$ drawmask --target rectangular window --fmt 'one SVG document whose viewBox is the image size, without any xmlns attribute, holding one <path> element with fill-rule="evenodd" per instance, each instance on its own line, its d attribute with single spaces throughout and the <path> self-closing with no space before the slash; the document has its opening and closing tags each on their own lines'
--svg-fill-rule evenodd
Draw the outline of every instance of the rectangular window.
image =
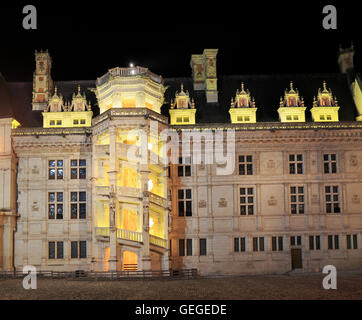
<svg viewBox="0 0 362 320">
<path fill-rule="evenodd" d="M 52 180 L 59 179 L 63 179 L 63 160 L 49 160 L 48 165 L 48 179 Z"/>
<path fill-rule="evenodd" d="M 326 212 L 329 213 L 340 213 L 339 198 L 339 190 L 338 186 L 325 186 L 325 198 Z"/>
<path fill-rule="evenodd" d="M 191 176 L 191 158 L 189 157 L 184 157 L 186 158 L 180 157 L 179 158 L 178 171 L 178 175 L 179 177 L 186 176 Z"/>
<path fill-rule="evenodd" d="M 337 173 L 337 159 L 336 154 L 324 154 L 323 157 L 324 169 L 324 173 L 328 174 L 331 173 Z"/>
<path fill-rule="evenodd" d="M 290 239 L 290 246 L 301 246 L 302 242 L 301 240 L 301 236 L 291 236 Z"/>
<path fill-rule="evenodd" d="M 185 256 L 185 240 L 183 239 L 179 239 L 179 256 Z"/>
<path fill-rule="evenodd" d="M 87 242 L 85 241 L 79 241 L 79 257 L 82 258 L 86 258 L 87 256 L 87 245 L 86 247 Z"/>
<path fill-rule="evenodd" d="M 73 259 L 77 259 L 78 257 L 78 242 L 76 241 L 72 241 L 71 244 L 71 258 Z"/>
<path fill-rule="evenodd" d="M 179 216 L 192 216 L 192 194 L 191 189 L 179 189 L 178 192 L 178 206 Z"/>
<path fill-rule="evenodd" d="M 240 215 L 253 215 L 254 213 L 254 188 L 252 187 L 247 187 L 249 188 L 242 187 L 244 188 L 240 188 Z"/>
<path fill-rule="evenodd" d="M 241 155 L 238 157 L 239 171 L 239 175 L 253 175 L 253 164 L 252 155 Z"/>
<path fill-rule="evenodd" d="M 276 237 L 272 237 L 272 251 L 283 251 L 283 237 L 278 237 L 274 236 Z"/>
<path fill-rule="evenodd" d="M 192 239 L 187 239 L 186 242 L 187 252 L 187 256 L 192 256 Z"/>
<path fill-rule="evenodd" d="M 48 195 L 48 218 L 51 219 L 63 219 L 63 192 L 49 192 Z"/>
<path fill-rule="evenodd" d="M 303 174 L 304 169 L 303 168 L 303 154 L 290 154 L 289 157 L 289 173 L 292 174 Z"/>
<path fill-rule="evenodd" d="M 52 241 L 48 243 L 49 253 L 48 258 L 51 259 L 55 259 L 55 242 Z"/>
<path fill-rule="evenodd" d="M 253 251 L 264 251 L 264 237 L 254 237 L 253 240 Z"/>
<path fill-rule="evenodd" d="M 302 186 L 291 186 L 290 189 L 290 200 L 291 210 L 291 214 L 304 214 L 304 187 Z"/>
<path fill-rule="evenodd" d="M 316 236 L 309 236 L 309 250 L 320 250 L 320 236 L 318 235 Z"/>
<path fill-rule="evenodd" d="M 331 250 L 335 249 L 335 250 L 339 249 L 339 236 L 337 235 L 328 235 L 328 249 Z"/>
<path fill-rule="evenodd" d="M 200 241 L 200 256 L 204 256 L 207 255 L 207 243 L 206 238 L 201 238 Z"/>
<path fill-rule="evenodd" d="M 57 242 L 57 259 L 63 259 L 64 257 L 63 246 L 63 242 Z"/>
<path fill-rule="evenodd" d="M 246 250 L 246 239 L 245 237 L 241 237 L 239 238 L 234 238 L 234 252 L 245 252 Z"/>
<path fill-rule="evenodd" d="M 357 234 L 353 234 L 355 235 L 348 235 L 346 236 L 347 240 L 347 249 L 358 249 L 358 247 Z"/>
<path fill-rule="evenodd" d="M 71 166 L 71 179 L 86 179 L 86 160 L 84 159 L 79 159 L 81 160 L 72 159 L 74 160 L 70 160 Z"/>
<path fill-rule="evenodd" d="M 86 192 L 81 191 L 83 192 L 71 192 L 70 197 L 71 195 L 71 219 L 85 219 L 86 217 Z"/>
</svg>

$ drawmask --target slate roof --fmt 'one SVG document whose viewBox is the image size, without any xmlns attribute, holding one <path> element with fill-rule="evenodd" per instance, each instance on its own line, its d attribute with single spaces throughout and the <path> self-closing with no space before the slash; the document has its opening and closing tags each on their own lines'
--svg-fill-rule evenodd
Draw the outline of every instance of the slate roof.
<svg viewBox="0 0 362 320">
<path fill-rule="evenodd" d="M 230 123 L 229 111 L 231 98 L 235 98 L 236 90 L 240 88 L 242 81 L 255 99 L 257 109 L 257 122 L 279 122 L 277 108 L 278 110 L 280 97 L 284 95 L 284 90 L 288 88 L 291 80 L 295 87 L 304 98 L 306 109 L 306 121 L 311 121 L 310 109 L 312 105 L 313 97 L 317 95 L 318 89 L 322 87 L 323 80 L 327 82 L 327 86 L 337 98 L 340 107 L 339 114 L 340 121 L 354 121 L 358 114 L 349 88 L 347 74 L 285 74 L 281 75 L 242 75 L 218 76 L 218 84 L 219 98 L 218 103 L 206 103 L 205 91 L 194 91 L 192 78 L 168 78 L 164 79 L 165 86 L 169 86 L 165 93 L 165 102 L 161 109 L 161 113 L 167 117 L 171 99 L 175 98 L 175 92 L 180 90 L 181 83 L 185 84 L 184 89 L 189 91 L 190 97 L 195 99 L 196 111 L 196 123 Z M 42 127 L 42 120 L 41 111 L 31 111 L 32 87 L 32 82 L 13 82 L 7 83 L 7 90 L 5 81 L 0 76 L 0 118 L 12 112 L 24 127 Z M 80 81 L 54 81 L 59 91 L 67 101 L 71 100 L 72 94 L 77 91 L 77 86 L 81 85 L 81 91 L 86 93 L 87 100 L 91 101 L 94 116 L 100 114 L 95 94 L 87 89 L 95 87 L 95 80 L 82 80 Z"/>
</svg>

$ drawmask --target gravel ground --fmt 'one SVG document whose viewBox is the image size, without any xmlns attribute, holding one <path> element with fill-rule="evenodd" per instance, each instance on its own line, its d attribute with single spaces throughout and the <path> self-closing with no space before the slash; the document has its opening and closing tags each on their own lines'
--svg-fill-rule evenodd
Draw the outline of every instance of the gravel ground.
<svg viewBox="0 0 362 320">
<path fill-rule="evenodd" d="M 191 280 L 161 280 L 145 281 L 141 280 L 133 281 L 129 280 L 117 281 L 88 281 L 53 279 L 38 279 L 38 290 L 25 290 L 22 286 L 22 279 L 0 279 L 0 299 L 63 299 L 67 300 L 82 299 L 92 299 L 149 300 L 161 300 L 165 299 L 174 300 L 199 299 L 203 300 L 212 299 L 244 300 L 263 299 L 308 299 L 316 300 L 335 299 L 362 299 L 362 271 L 358 272 L 339 273 L 337 279 L 337 290 L 326 290 L 321 287 L 324 274 L 305 274 L 254 276 L 242 276 L 207 278 L 203 278 Z"/>
</svg>

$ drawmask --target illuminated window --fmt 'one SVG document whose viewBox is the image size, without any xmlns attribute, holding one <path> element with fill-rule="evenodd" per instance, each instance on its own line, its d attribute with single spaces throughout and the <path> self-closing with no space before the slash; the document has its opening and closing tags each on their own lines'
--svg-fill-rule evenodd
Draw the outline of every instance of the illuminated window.
<svg viewBox="0 0 362 320">
<path fill-rule="evenodd" d="M 249 120 L 250 122 L 250 117 L 249 116 L 245 116 L 244 121 L 248 122 Z"/>
<path fill-rule="evenodd" d="M 79 121 L 77 120 L 73 120 L 73 124 L 76 125 L 80 124 L 79 123 Z"/>
<path fill-rule="evenodd" d="M 339 248 L 339 236 L 337 235 L 328 235 L 328 249 L 331 250 L 338 250 Z"/>
<path fill-rule="evenodd" d="M 48 195 L 48 215 L 49 219 L 63 219 L 63 192 L 49 192 Z"/>
<path fill-rule="evenodd" d="M 325 198 L 326 212 L 329 213 L 340 213 L 339 196 L 339 190 L 338 186 L 325 186 Z"/>
<path fill-rule="evenodd" d="M 186 158 L 180 157 L 179 156 L 178 174 L 179 177 L 186 176 L 191 176 L 191 158 L 189 157 L 184 157 Z"/>
<path fill-rule="evenodd" d="M 253 240 L 253 251 L 257 252 L 258 251 L 264 251 L 264 237 L 254 237 Z"/>
<path fill-rule="evenodd" d="M 244 237 L 236 237 L 238 238 L 234 238 L 234 252 L 245 252 L 246 250 L 246 238 Z"/>
<path fill-rule="evenodd" d="M 176 121 L 177 123 L 181 123 L 182 121 L 182 117 L 176 117 Z"/>
<path fill-rule="evenodd" d="M 86 217 L 86 192 L 71 192 L 71 219 L 85 219 Z"/>
<path fill-rule="evenodd" d="M 274 236 L 273 238 L 272 236 L 272 251 L 283 251 L 283 238 L 282 236 L 278 237 Z"/>
<path fill-rule="evenodd" d="M 325 116 L 324 115 L 320 115 L 320 120 L 325 120 Z"/>
<path fill-rule="evenodd" d="M 63 179 L 63 160 L 49 160 L 48 165 L 48 178 L 51 180 L 59 179 Z"/>
<path fill-rule="evenodd" d="M 191 189 L 179 189 L 178 192 L 178 212 L 180 217 L 187 216 L 192 216 L 192 193 Z"/>
<path fill-rule="evenodd" d="M 243 187 L 244 188 L 240 188 L 240 215 L 253 215 L 254 213 L 254 188 L 252 187 L 247 188 Z"/>
<path fill-rule="evenodd" d="M 54 126 L 55 125 L 55 121 L 54 120 L 50 120 L 50 126 Z"/>
<path fill-rule="evenodd" d="M 347 245 L 347 249 L 358 249 L 358 243 L 357 234 L 353 234 L 355 235 L 346 235 Z"/>
<path fill-rule="evenodd" d="M 328 115 L 326 116 L 327 120 L 331 120 L 331 118 L 332 120 L 331 115 Z"/>
<path fill-rule="evenodd" d="M 300 118 L 296 115 L 294 115 L 293 118 L 293 120 L 298 120 Z"/>
<path fill-rule="evenodd" d="M 309 249 L 312 250 L 320 250 L 321 246 L 320 236 L 318 235 L 314 236 L 309 236 Z"/>
<path fill-rule="evenodd" d="M 71 257 L 72 259 L 85 258 L 87 257 L 87 242 L 85 241 L 71 241 Z"/>
<path fill-rule="evenodd" d="M 290 246 L 301 246 L 302 244 L 302 240 L 301 236 L 291 236 L 290 239 Z"/>
<path fill-rule="evenodd" d="M 337 173 L 337 159 L 336 154 L 324 154 L 323 157 L 324 169 L 324 173 Z"/>
<path fill-rule="evenodd" d="M 56 241 L 51 241 L 49 242 L 48 243 L 48 247 L 49 251 L 48 256 L 49 259 L 63 259 L 64 257 L 64 250 L 63 241 L 59 241 L 55 242 Z"/>
<path fill-rule="evenodd" d="M 304 214 L 304 187 L 302 186 L 291 186 L 290 189 L 290 197 L 291 213 L 294 214 Z"/>
<path fill-rule="evenodd" d="M 303 174 L 303 155 L 301 154 L 290 154 L 289 157 L 289 173 L 292 174 Z"/>
<path fill-rule="evenodd" d="M 86 179 L 86 160 L 84 159 L 77 160 L 73 159 L 72 161 L 71 159 L 71 179 Z"/>
<path fill-rule="evenodd" d="M 292 119 L 291 115 L 287 115 L 286 118 L 286 120 L 291 121 Z"/>
<path fill-rule="evenodd" d="M 242 120 L 243 122 L 243 117 L 241 116 L 237 116 L 237 121 L 241 122 Z"/>
<path fill-rule="evenodd" d="M 62 125 L 62 121 L 60 120 L 56 120 L 56 122 L 57 126 Z"/>
<path fill-rule="evenodd" d="M 239 165 L 239 175 L 252 175 L 253 173 L 253 162 L 252 155 L 241 155 L 238 157 Z"/>
<path fill-rule="evenodd" d="M 185 122 L 189 122 L 189 117 L 184 117 L 183 120 Z"/>
</svg>

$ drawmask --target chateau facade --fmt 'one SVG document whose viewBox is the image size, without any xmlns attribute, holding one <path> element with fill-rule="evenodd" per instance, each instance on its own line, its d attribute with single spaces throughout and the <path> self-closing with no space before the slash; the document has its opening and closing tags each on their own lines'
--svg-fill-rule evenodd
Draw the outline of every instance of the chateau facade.
<svg viewBox="0 0 362 320">
<path fill-rule="evenodd" d="M 340 74 L 247 76 L 217 76 L 217 49 L 205 49 L 203 54 L 191 56 L 192 77 L 164 79 L 143 67 L 113 68 L 95 81 L 53 81 L 51 75 L 52 60 L 48 52 L 35 52 L 36 66 L 32 83 L 8 83 L 0 78 L 0 270 L 22 270 L 23 266 L 34 265 L 39 270 L 73 271 L 160 270 L 194 268 L 205 274 L 282 273 L 298 268 L 315 269 L 330 264 L 343 269 L 359 269 L 362 262 L 362 96 L 360 77 L 353 72 L 353 48 L 339 50 Z"/>
</svg>

